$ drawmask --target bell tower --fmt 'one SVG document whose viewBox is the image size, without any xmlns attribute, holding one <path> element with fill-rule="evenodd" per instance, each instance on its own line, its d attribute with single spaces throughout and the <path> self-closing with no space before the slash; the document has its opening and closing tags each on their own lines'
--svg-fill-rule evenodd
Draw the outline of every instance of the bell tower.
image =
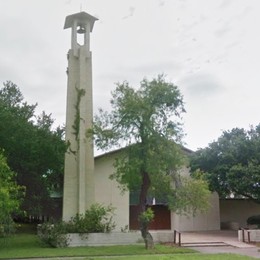
<svg viewBox="0 0 260 260">
<path fill-rule="evenodd" d="M 82 215 L 95 201 L 94 164 L 94 156 L 92 139 L 86 137 L 86 130 L 92 127 L 93 115 L 92 80 L 92 54 L 90 50 L 90 32 L 92 32 L 95 21 L 99 20 L 85 12 L 80 12 L 66 17 L 64 29 L 71 28 L 71 48 L 68 53 L 67 86 L 67 96 L 66 119 L 65 137 L 68 147 L 65 156 L 64 182 L 63 199 L 63 220 L 67 221 L 78 213 Z M 80 36 L 83 37 L 83 42 L 79 44 Z"/>
</svg>

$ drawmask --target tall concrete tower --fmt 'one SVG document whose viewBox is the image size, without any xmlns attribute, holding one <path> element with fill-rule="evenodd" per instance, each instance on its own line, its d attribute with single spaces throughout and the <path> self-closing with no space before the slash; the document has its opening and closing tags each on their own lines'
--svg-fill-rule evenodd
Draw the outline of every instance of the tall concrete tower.
<svg viewBox="0 0 260 260">
<path fill-rule="evenodd" d="M 93 113 L 92 86 L 92 58 L 90 50 L 90 37 L 96 18 L 84 12 L 80 12 L 66 17 L 64 29 L 71 28 L 71 48 L 68 53 L 68 65 L 67 100 L 66 123 L 66 141 L 68 145 L 68 149 L 65 155 L 64 189 L 63 194 L 63 220 L 67 221 L 78 213 L 83 214 L 89 206 L 95 202 L 94 166 L 93 142 L 86 136 L 86 130 L 92 127 Z M 80 43 L 80 36 L 83 36 L 82 43 Z"/>
</svg>

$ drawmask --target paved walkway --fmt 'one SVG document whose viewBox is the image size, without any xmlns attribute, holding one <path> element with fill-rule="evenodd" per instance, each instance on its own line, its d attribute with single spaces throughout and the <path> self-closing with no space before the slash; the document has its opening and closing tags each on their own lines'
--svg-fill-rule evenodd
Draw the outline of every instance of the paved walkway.
<svg viewBox="0 0 260 260">
<path fill-rule="evenodd" d="M 260 252 L 258 251 L 260 248 L 252 244 L 249 244 L 238 241 L 238 231 L 220 230 L 222 231 L 216 231 L 194 232 L 182 232 L 182 242 L 185 246 L 196 250 L 202 253 L 214 254 L 217 253 L 231 253 L 250 256 L 256 258 L 260 258 Z M 211 246 L 211 244 L 222 242 L 220 246 Z M 204 244 L 204 246 L 200 246 L 200 244 Z"/>
<path fill-rule="evenodd" d="M 219 246 L 221 247 L 190 247 L 193 249 L 198 251 L 202 253 L 209 254 L 226 253 L 230 253 L 235 254 L 248 256 L 256 258 L 260 258 L 260 252 L 258 252 L 259 248 L 255 247 L 251 248 L 241 248 L 229 247 L 225 247 Z"/>
</svg>

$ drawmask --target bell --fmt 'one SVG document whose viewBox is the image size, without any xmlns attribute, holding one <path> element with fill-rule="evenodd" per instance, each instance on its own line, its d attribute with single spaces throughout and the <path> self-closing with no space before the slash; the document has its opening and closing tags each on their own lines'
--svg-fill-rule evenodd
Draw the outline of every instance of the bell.
<svg viewBox="0 0 260 260">
<path fill-rule="evenodd" d="M 80 25 L 80 27 L 77 31 L 77 33 L 82 34 L 86 33 L 85 32 L 85 28 L 84 27 Z"/>
</svg>

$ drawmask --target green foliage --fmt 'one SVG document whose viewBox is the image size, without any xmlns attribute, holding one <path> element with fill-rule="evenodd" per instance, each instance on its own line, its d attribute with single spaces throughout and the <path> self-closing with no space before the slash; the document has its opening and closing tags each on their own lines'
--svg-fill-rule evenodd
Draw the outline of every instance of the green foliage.
<svg viewBox="0 0 260 260">
<path fill-rule="evenodd" d="M 154 218 L 154 213 L 152 209 L 151 208 L 147 208 L 146 210 L 139 215 L 139 219 L 140 223 L 144 223 L 145 225 L 149 225 Z"/>
<path fill-rule="evenodd" d="M 208 192 L 206 191 L 207 185 L 198 180 L 194 181 L 194 190 L 191 189 L 192 185 L 188 185 L 193 180 L 185 181 L 183 184 L 180 191 L 176 191 L 172 184 L 176 182 L 179 178 L 179 168 L 187 163 L 183 150 L 179 144 L 182 136 L 181 121 L 181 114 L 185 112 L 182 95 L 177 87 L 170 82 L 166 82 L 163 74 L 150 81 L 144 79 L 139 89 L 132 88 L 126 81 L 117 85 L 116 90 L 112 94 L 112 99 L 111 101 L 112 109 L 111 113 L 105 112 L 101 110 L 99 116 L 96 116 L 93 131 L 96 144 L 101 149 L 112 147 L 119 144 L 127 146 L 121 151 L 114 164 L 115 171 L 110 178 L 115 179 L 122 185 L 123 190 L 141 191 L 139 204 L 142 204 L 142 209 L 146 208 L 144 204 L 148 195 L 153 196 L 158 198 L 162 197 L 166 198 L 171 196 L 168 201 L 173 202 L 173 198 L 179 200 L 180 196 L 178 194 L 184 193 L 185 187 L 195 194 L 196 187 L 201 190 L 201 194 L 197 191 L 197 195 L 204 195 L 201 199 L 203 202 L 200 206 L 190 199 L 186 199 L 185 204 L 176 202 L 171 206 L 180 210 L 182 206 L 184 210 L 188 209 L 188 203 L 194 205 L 193 209 L 199 209 L 202 205 L 206 205 L 204 198 L 206 199 Z"/>
<path fill-rule="evenodd" d="M 15 232 L 15 225 L 12 219 L 12 215 L 19 212 L 21 200 L 23 193 L 23 188 L 17 185 L 14 180 L 15 176 L 15 173 L 11 171 L 6 161 L 6 159 L 3 155 L 0 150 L 0 237 L 9 235 Z"/>
<path fill-rule="evenodd" d="M 168 195 L 170 209 L 179 214 L 191 215 L 195 216 L 197 212 L 207 212 L 210 206 L 209 200 L 211 193 L 209 190 L 207 182 L 201 178 L 180 177 L 179 184 L 178 188 L 174 189 L 174 191 Z"/>
<path fill-rule="evenodd" d="M 115 228 L 115 224 L 113 220 L 114 210 L 114 209 L 111 205 L 109 206 L 104 206 L 100 204 L 96 203 L 96 204 L 91 205 L 90 209 L 86 210 L 85 214 L 78 214 L 74 217 L 72 218 L 68 224 L 70 229 L 71 227 L 70 233 L 99 233 L 110 232 Z"/>
<path fill-rule="evenodd" d="M 74 131 L 75 139 L 78 140 L 79 131 L 80 127 L 80 103 L 82 98 L 85 94 L 85 90 L 84 89 L 80 89 L 76 87 L 77 97 L 75 108 L 76 110 L 76 115 L 75 117 L 73 126 L 72 126 L 75 132 Z"/>
<path fill-rule="evenodd" d="M 42 242 L 52 247 L 67 247 L 69 241 L 66 235 L 67 233 L 67 227 L 66 223 L 62 222 L 59 222 L 54 224 L 46 223 L 40 224 L 38 228 L 38 235 Z"/>
<path fill-rule="evenodd" d="M 95 117 L 94 133 L 96 138 L 95 141 L 98 147 L 102 149 L 108 149 L 114 146 L 121 144 L 117 141 L 136 142 L 142 142 L 144 138 L 152 137 L 153 138 L 161 136 L 173 140 L 180 140 L 181 134 L 181 124 L 179 120 L 181 113 L 185 111 L 183 105 L 182 97 L 177 87 L 171 83 L 166 82 L 163 75 L 151 81 L 145 79 L 140 83 L 141 85 L 138 90 L 132 87 L 131 88 L 127 82 L 119 83 L 118 82 L 116 90 L 112 94 L 111 102 L 112 108 L 112 113 L 104 112 L 101 108 L 99 115 Z"/>
<path fill-rule="evenodd" d="M 198 150 L 191 159 L 191 169 L 194 170 L 199 169 L 204 172 L 204 176 L 209 181 L 210 189 L 216 191 L 223 197 L 229 196 L 231 193 L 237 197 L 241 196 L 253 199 L 259 202 L 260 200 L 260 124 L 254 128 L 252 126 L 251 129 L 247 131 L 239 128 L 235 128 L 230 131 L 224 131 L 217 141 L 212 142 L 208 147 Z"/>
<path fill-rule="evenodd" d="M 112 109 L 111 113 L 105 112 L 102 109 L 97 117 L 96 115 L 93 130 L 96 146 L 101 149 L 109 149 L 116 146 L 127 146 L 122 152 L 115 162 L 116 172 L 110 177 L 115 179 L 122 185 L 123 189 L 136 190 L 140 190 L 143 180 L 142 176 L 143 172 L 148 172 L 151 181 L 150 191 L 160 193 L 162 185 L 169 186 L 169 169 L 176 168 L 183 163 L 183 155 L 179 147 L 175 142 L 180 141 L 182 134 L 180 116 L 182 112 L 185 112 L 183 105 L 182 97 L 178 88 L 173 84 L 165 81 L 165 77 L 161 75 L 151 81 L 143 80 L 139 89 L 132 88 L 127 82 L 118 83 L 115 91 L 113 92 L 111 101 Z"/>
<path fill-rule="evenodd" d="M 110 232 L 115 228 L 115 224 L 113 220 L 114 210 L 113 206 L 104 206 L 100 204 L 96 203 L 96 204 L 91 205 L 90 209 L 86 210 L 85 214 L 78 214 L 74 217 L 68 222 L 49 223 L 45 223 L 39 226 L 38 230 L 38 234 L 42 241 L 47 244 L 53 247 L 64 247 L 68 246 L 69 239 L 65 234 L 72 233 L 78 233 L 82 234 L 95 233 L 104 233 Z"/>
<path fill-rule="evenodd" d="M 252 216 L 247 219 L 247 224 L 250 225 L 257 225 L 259 228 L 260 224 L 260 215 L 254 215 L 256 216 Z"/>
<path fill-rule="evenodd" d="M 1 216 L 0 225 L 0 238 L 2 237 L 6 237 L 11 235 L 15 233 L 16 229 L 15 228 L 15 224 L 11 216 L 10 215 L 8 216 Z"/>
<path fill-rule="evenodd" d="M 160 75 L 151 81 L 145 79 L 141 81 L 139 89 L 129 86 L 128 82 L 118 83 L 116 89 L 112 93 L 111 105 L 113 110 L 109 113 L 100 109 L 98 116 L 95 116 L 93 131 L 92 131 L 97 147 L 101 149 L 110 149 L 114 147 L 124 147 L 115 161 L 115 171 L 111 178 L 117 180 L 122 186 L 122 190 L 129 190 L 140 191 L 139 202 L 140 216 L 141 220 L 145 215 L 146 202 L 148 195 L 159 197 L 175 195 L 172 183 L 178 176 L 178 169 L 185 163 L 184 154 L 180 146 L 183 134 L 182 131 L 181 115 L 185 112 L 183 98 L 177 86 L 171 83 L 166 81 L 164 75 Z M 141 222 L 140 228 L 145 241 L 151 240 L 147 239 L 149 235 L 148 228 L 145 222 Z M 206 186 L 200 185 L 194 186 L 194 190 L 186 183 L 183 187 L 188 187 L 195 195 L 195 187 L 206 188 Z M 192 199 L 187 199 L 183 209 L 187 209 L 187 203 L 193 203 Z M 177 207 L 180 208 L 182 204 L 180 202 Z M 196 204 L 196 210 L 201 205 Z"/>
<path fill-rule="evenodd" d="M 34 115 L 37 104 L 29 105 L 24 100 L 22 93 L 16 85 L 9 81 L 0 89 L 0 143 L 6 157 L 8 164 L 13 171 L 17 173 L 16 180 L 19 185 L 26 187 L 26 195 L 21 207 L 28 212 L 28 214 L 38 216 L 44 214 L 45 206 L 51 207 L 51 203 L 49 199 L 49 193 L 54 183 L 61 187 L 63 186 L 63 178 L 64 156 L 66 148 L 63 138 L 64 130 L 59 128 L 52 130 L 53 119 L 44 112 L 38 116 Z"/>
</svg>

